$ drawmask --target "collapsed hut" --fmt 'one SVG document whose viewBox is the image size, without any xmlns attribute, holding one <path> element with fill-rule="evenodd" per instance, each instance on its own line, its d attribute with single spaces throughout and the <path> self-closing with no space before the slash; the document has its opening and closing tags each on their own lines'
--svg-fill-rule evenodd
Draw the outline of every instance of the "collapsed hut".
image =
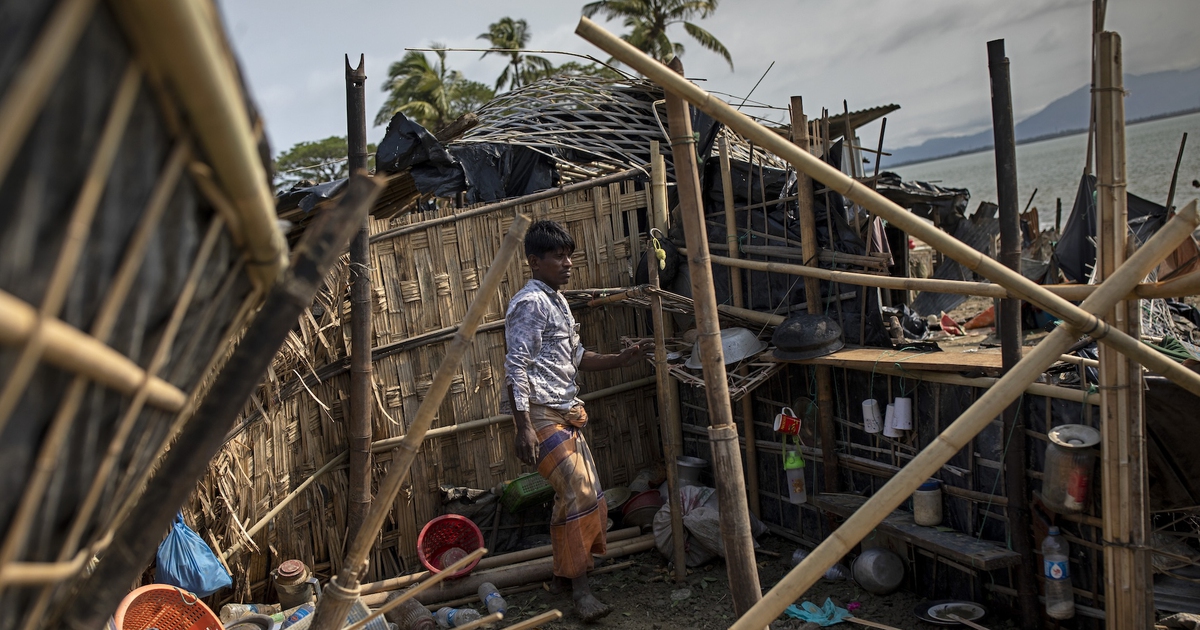
<svg viewBox="0 0 1200 630">
<path fill-rule="evenodd" d="M 722 327 L 745 326 L 764 339 L 793 312 L 816 311 L 837 320 L 850 349 L 798 362 L 749 361 L 730 371 L 733 422 L 739 427 L 750 509 L 776 534 L 815 547 L 962 414 L 1005 372 L 1000 350 L 916 343 L 929 327 L 924 316 L 953 309 L 969 292 L 999 296 L 960 262 L 934 254 L 922 265 L 905 231 L 819 182 L 802 196 L 795 168 L 712 119 L 693 111 L 702 200 Z M 377 483 L 411 420 L 483 273 L 515 214 L 559 220 L 580 243 L 569 297 L 589 348 L 605 353 L 649 336 L 654 306 L 661 303 L 682 333 L 695 318 L 679 220 L 680 202 L 671 156 L 666 154 L 668 261 L 661 290 L 648 289 L 643 255 L 657 220 L 649 178 L 658 142 L 672 141 L 661 90 L 646 81 L 563 77 L 533 84 L 497 99 L 451 133 L 433 137 L 398 115 L 380 146 L 380 172 L 388 187 L 372 210 L 371 237 L 374 478 Z M 337 574 L 347 533 L 345 448 L 349 374 L 349 266 L 344 259 L 293 332 L 192 499 L 190 512 L 238 578 L 233 597 L 248 602 L 269 598 L 271 570 L 285 559 L 300 558 L 319 575 Z M 941 528 L 915 526 L 910 507 L 882 519 L 866 547 L 889 548 L 908 560 L 906 586 L 924 597 L 987 601 L 1016 610 L 1020 567 L 1031 560 L 1010 547 L 1008 475 L 1019 474 L 1028 481 L 1034 516 L 1019 525 L 1038 541 L 1055 522 L 1070 540 L 1078 616 L 1095 624 L 1104 617 L 1103 501 L 1097 488 L 1085 513 L 1056 514 L 1041 501 L 1047 432 L 1056 425 L 1081 424 L 1099 428 L 1093 358 L 1066 355 L 1041 383 L 1029 385 L 1019 403 L 1025 455 L 1021 473 L 1004 472 L 1013 438 L 996 422 L 972 438 L 932 475 L 941 482 L 945 512 Z M 524 265 L 514 258 L 470 349 L 371 554 L 366 582 L 421 571 L 415 542 L 423 525 L 444 512 L 468 513 L 500 552 L 546 523 L 516 517 L 501 505 L 504 484 L 523 472 L 510 453 L 511 421 L 498 413 L 502 382 L 504 305 L 526 279 Z M 998 255 L 996 207 L 986 204 L 967 217 L 969 191 L 901 181 L 891 173 L 862 173 L 863 142 L 856 129 L 896 109 L 890 106 L 803 120 L 775 132 L 989 257 Z M 605 488 L 623 486 L 661 465 L 670 440 L 649 364 L 615 374 L 585 374 L 582 383 L 594 421 L 588 428 Z M 1200 555 L 1187 546 L 1196 480 L 1172 445 L 1178 414 L 1151 414 L 1151 504 L 1154 508 L 1163 611 L 1188 607 L 1187 573 Z M 682 455 L 714 460 L 703 377 L 673 363 Z M 784 452 L 790 447 L 770 421 L 785 408 L 800 412 L 809 501 L 797 506 L 788 497 Z M 908 399 L 913 409 L 910 427 L 885 436 L 865 425 L 862 401 Z M 280 215 L 302 222 L 338 193 L 339 183 L 290 192 L 281 198 Z M 1148 378 L 1147 409 L 1165 409 L 1189 394 L 1166 379 Z M 1055 261 L 1030 253 L 1029 278 L 1050 278 Z M 832 271 L 812 294 L 798 266 Z M 812 216 L 815 254 L 803 252 L 804 214 Z M 681 336 L 666 340 L 684 358 L 693 346 Z M 1025 244 L 1028 253 L 1043 248 L 1035 225 Z"/>
</svg>

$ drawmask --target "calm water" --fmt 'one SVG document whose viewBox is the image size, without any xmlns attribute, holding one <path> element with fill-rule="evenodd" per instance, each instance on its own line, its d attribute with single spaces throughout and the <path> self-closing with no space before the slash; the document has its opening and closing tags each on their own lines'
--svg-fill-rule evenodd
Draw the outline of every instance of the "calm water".
<svg viewBox="0 0 1200 630">
<path fill-rule="evenodd" d="M 1188 133 L 1188 140 L 1181 163 L 1174 205 L 1180 207 L 1193 199 L 1200 198 L 1200 189 L 1192 187 L 1192 181 L 1200 178 L 1200 113 L 1136 124 L 1128 127 L 1125 133 L 1128 191 L 1160 204 L 1165 203 L 1182 133 Z M 1085 162 L 1086 134 L 1080 134 L 1017 146 L 1019 206 L 1022 210 L 1036 187 L 1033 205 L 1038 208 L 1043 228 L 1052 225 L 1055 219 L 1055 198 L 1061 198 L 1064 207 L 1062 221 L 1067 220 Z M 968 211 L 972 213 L 981 201 L 996 202 L 994 154 L 990 151 L 891 168 L 905 179 L 933 182 L 944 186 L 969 188 L 971 194 Z"/>
</svg>

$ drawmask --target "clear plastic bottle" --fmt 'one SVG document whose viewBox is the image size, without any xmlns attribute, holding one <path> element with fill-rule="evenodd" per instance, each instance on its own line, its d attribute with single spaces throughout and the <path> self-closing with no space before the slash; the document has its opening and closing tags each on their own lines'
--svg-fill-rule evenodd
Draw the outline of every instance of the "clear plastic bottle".
<svg viewBox="0 0 1200 630">
<path fill-rule="evenodd" d="M 407 600 L 398 607 L 386 613 L 387 619 L 397 625 L 400 630 L 434 630 L 437 626 L 433 616 L 416 598 Z M 403 595 L 399 591 L 388 597 L 389 601 Z"/>
<path fill-rule="evenodd" d="M 465 625 L 481 618 L 481 615 L 475 610 L 470 608 L 458 609 L 447 607 L 443 607 L 438 610 L 436 614 L 436 618 L 438 625 L 442 628 L 452 628 Z"/>
<path fill-rule="evenodd" d="M 488 610 L 488 614 L 492 614 L 497 613 L 506 614 L 507 608 L 506 602 L 498 592 L 497 588 L 491 582 L 486 582 L 481 584 L 478 590 L 479 597 Z"/>
<path fill-rule="evenodd" d="M 1046 611 L 1049 617 L 1060 620 L 1073 618 L 1075 609 L 1069 571 L 1069 545 L 1062 537 L 1058 527 L 1052 526 L 1042 544 L 1045 583 Z"/>
</svg>

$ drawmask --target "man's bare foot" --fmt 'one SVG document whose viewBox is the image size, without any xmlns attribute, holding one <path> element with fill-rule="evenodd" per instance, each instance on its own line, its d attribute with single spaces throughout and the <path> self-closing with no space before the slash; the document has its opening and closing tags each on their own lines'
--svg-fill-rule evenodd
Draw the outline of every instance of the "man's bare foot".
<svg viewBox="0 0 1200 630">
<path fill-rule="evenodd" d="M 549 593 L 553 595 L 561 594 L 570 591 L 572 586 L 572 581 L 567 578 L 559 576 L 553 576 L 553 578 L 549 584 L 548 589 Z"/>
<path fill-rule="evenodd" d="M 582 621 L 587 622 L 597 621 L 607 615 L 612 611 L 611 607 L 598 600 L 591 592 L 587 576 L 583 575 L 570 581 L 573 591 L 573 596 L 576 612 Z"/>
<path fill-rule="evenodd" d="M 582 621 L 587 622 L 595 622 L 609 614 L 612 610 L 611 607 L 595 598 L 590 592 L 574 596 L 575 608 L 576 612 Z"/>
</svg>

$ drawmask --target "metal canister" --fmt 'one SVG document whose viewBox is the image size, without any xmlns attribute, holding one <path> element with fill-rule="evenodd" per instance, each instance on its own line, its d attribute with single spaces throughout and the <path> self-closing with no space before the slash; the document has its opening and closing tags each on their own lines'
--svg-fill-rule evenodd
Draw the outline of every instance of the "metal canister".
<svg viewBox="0 0 1200 630">
<path fill-rule="evenodd" d="M 292 608 L 315 601 L 315 590 L 311 582 L 314 581 L 308 568 L 302 561 L 293 559 L 285 561 L 278 566 L 272 573 L 274 584 L 281 606 L 285 609 Z"/>
<path fill-rule="evenodd" d="M 1078 513 L 1084 510 L 1088 502 L 1092 475 L 1096 453 L 1095 446 L 1100 443 L 1101 436 L 1097 430 L 1084 425 L 1068 424 L 1053 428 L 1047 433 L 1050 443 L 1046 448 L 1042 496 L 1047 507 L 1059 513 Z"/>
</svg>

